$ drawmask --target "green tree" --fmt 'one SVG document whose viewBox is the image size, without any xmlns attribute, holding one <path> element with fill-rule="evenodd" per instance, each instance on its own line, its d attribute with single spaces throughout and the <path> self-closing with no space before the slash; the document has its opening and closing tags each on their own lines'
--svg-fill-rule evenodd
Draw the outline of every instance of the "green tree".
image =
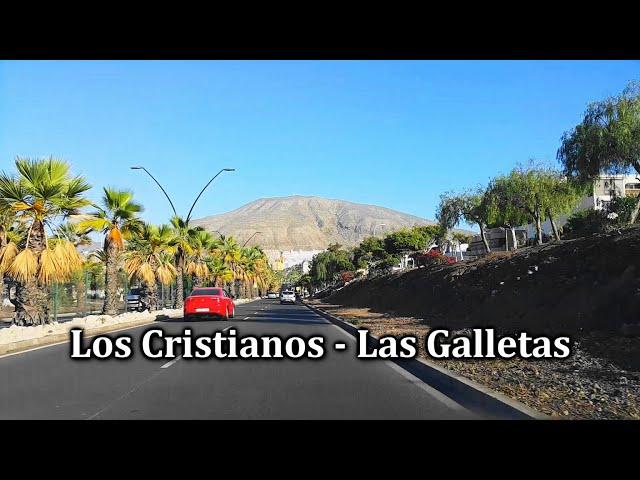
<svg viewBox="0 0 640 480">
<path fill-rule="evenodd" d="M 517 238 L 515 232 L 516 227 L 529 223 L 532 217 L 527 211 L 517 206 L 515 199 L 518 194 L 518 190 L 519 186 L 512 176 L 499 176 L 491 181 L 486 193 L 486 200 L 489 210 L 489 220 L 490 226 L 507 228 L 511 231 L 512 241 L 515 250 L 518 248 Z"/>
<path fill-rule="evenodd" d="M 202 227 L 190 227 L 184 219 L 177 215 L 172 217 L 170 222 L 173 229 L 173 235 L 172 244 L 176 249 L 175 257 L 176 277 L 176 297 L 175 308 L 182 308 L 184 304 L 184 278 L 186 261 L 188 257 L 193 251 L 192 246 L 196 240 L 197 232 L 203 230 Z"/>
<path fill-rule="evenodd" d="M 172 245 L 173 235 L 172 227 L 165 225 L 155 226 L 145 223 L 141 230 L 130 238 L 125 255 L 124 267 L 130 279 L 139 279 L 146 287 L 151 311 L 157 309 L 158 304 L 157 293 L 157 283 L 168 285 L 175 279 L 176 271 L 174 264 L 174 258 L 176 247 Z"/>
<path fill-rule="evenodd" d="M 622 173 L 634 170 L 640 176 L 640 82 L 631 82 L 620 95 L 591 103 L 585 112 L 582 121 L 571 130 L 563 134 L 557 157 L 564 167 L 565 173 L 582 181 L 593 179 L 603 173 Z M 640 206 L 640 201 L 635 207 L 629 222 L 634 223 L 638 217 Z"/>
<path fill-rule="evenodd" d="M 104 187 L 100 205 L 95 205 L 96 210 L 78 224 L 79 228 L 83 228 L 94 231 L 98 231 L 104 234 L 105 274 L 105 295 L 103 307 L 103 314 L 114 315 L 118 313 L 118 273 L 121 262 L 121 254 L 124 247 L 124 240 L 128 239 L 142 231 L 143 225 L 138 216 L 143 210 L 143 206 L 133 200 L 133 192 L 126 190 L 121 190 L 111 187 Z"/>
<path fill-rule="evenodd" d="M 79 213 L 81 208 L 90 204 L 83 194 L 91 188 L 82 176 L 71 176 L 69 164 L 62 160 L 52 158 L 44 159 L 17 158 L 15 164 L 18 174 L 0 173 L 0 210 L 12 213 L 26 232 L 19 245 L 8 243 L 2 248 L 2 263 L 7 274 L 15 281 L 16 291 L 14 323 L 20 325 L 38 325 L 49 323 L 47 288 L 51 283 L 68 280 L 82 266 L 82 260 L 71 242 L 59 237 L 50 240 L 45 233 L 45 225 L 51 226 Z"/>
</svg>

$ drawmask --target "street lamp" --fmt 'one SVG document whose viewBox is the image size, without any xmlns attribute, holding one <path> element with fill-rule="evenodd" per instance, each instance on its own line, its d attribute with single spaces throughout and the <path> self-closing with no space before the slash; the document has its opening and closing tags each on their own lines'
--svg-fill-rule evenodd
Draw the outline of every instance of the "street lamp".
<svg viewBox="0 0 640 480">
<path fill-rule="evenodd" d="M 192 211 L 201 195 L 217 176 L 224 172 L 230 172 L 235 171 L 235 168 L 222 168 L 216 175 L 212 177 L 209 181 L 203 188 L 198 195 L 194 201 L 190 209 L 185 222 L 188 226 L 189 221 Z"/>
<path fill-rule="evenodd" d="M 194 201 L 190 209 L 184 224 L 188 225 L 191 214 L 197 202 L 206 189 L 213 181 L 219 175 L 224 172 L 230 172 L 236 170 L 233 168 L 222 168 L 217 174 L 213 176 L 200 192 Z M 150 176 L 163 192 L 167 198 L 170 204 L 175 215 L 178 216 L 174 205 L 166 191 L 158 181 L 145 167 L 141 166 L 132 166 L 131 169 L 136 170 L 143 170 Z"/>
<path fill-rule="evenodd" d="M 373 229 L 373 236 L 375 237 L 376 228 L 379 226 L 386 226 L 386 224 L 382 223 L 375 225 Z"/>
<path fill-rule="evenodd" d="M 159 187 L 167 198 L 170 204 L 175 215 L 176 216 L 178 216 L 175 208 L 174 205 L 169 196 L 165 190 L 162 186 L 157 180 L 145 167 L 141 166 L 132 166 L 131 169 L 136 170 L 144 170 L 154 181 Z"/>
<path fill-rule="evenodd" d="M 251 235 L 244 243 L 242 246 L 242 247 L 246 246 L 246 245 L 252 237 L 253 238 L 256 234 L 260 234 L 263 232 L 257 231 Z"/>
</svg>

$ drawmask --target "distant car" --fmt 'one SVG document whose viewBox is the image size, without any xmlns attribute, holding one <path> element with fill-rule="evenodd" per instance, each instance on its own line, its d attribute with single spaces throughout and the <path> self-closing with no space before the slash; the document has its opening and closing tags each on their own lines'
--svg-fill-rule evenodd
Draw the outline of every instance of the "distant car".
<svg viewBox="0 0 640 480">
<path fill-rule="evenodd" d="M 294 292 L 292 291 L 282 291 L 280 295 L 280 302 L 281 304 L 288 303 L 295 303 L 296 301 L 296 296 Z"/>
<path fill-rule="evenodd" d="M 130 289 L 129 293 L 126 296 L 126 305 L 127 311 L 136 311 L 141 312 L 145 310 L 149 307 L 145 299 L 145 292 L 143 288 L 135 287 Z"/>
<path fill-rule="evenodd" d="M 201 288 L 195 288 L 185 300 L 184 305 L 184 319 L 187 320 L 196 317 L 209 317 L 213 316 L 225 319 L 233 318 L 235 314 L 235 304 L 232 296 L 222 288 L 216 287 L 205 287 Z"/>
<path fill-rule="evenodd" d="M 276 299 L 278 298 L 278 294 L 275 292 L 268 292 L 267 294 L 267 298 L 270 299 Z"/>
</svg>

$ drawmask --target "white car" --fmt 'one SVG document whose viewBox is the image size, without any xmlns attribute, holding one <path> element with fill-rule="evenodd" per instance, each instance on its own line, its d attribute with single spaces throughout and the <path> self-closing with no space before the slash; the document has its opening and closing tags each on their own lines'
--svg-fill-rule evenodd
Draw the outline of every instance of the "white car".
<svg viewBox="0 0 640 480">
<path fill-rule="evenodd" d="M 278 298 L 278 294 L 275 292 L 268 292 L 267 294 L 267 298 L 270 299 L 276 299 Z"/>
<path fill-rule="evenodd" d="M 294 292 L 292 291 L 282 291 L 280 295 L 280 302 L 281 304 L 288 303 L 295 303 L 296 301 L 296 297 Z"/>
</svg>

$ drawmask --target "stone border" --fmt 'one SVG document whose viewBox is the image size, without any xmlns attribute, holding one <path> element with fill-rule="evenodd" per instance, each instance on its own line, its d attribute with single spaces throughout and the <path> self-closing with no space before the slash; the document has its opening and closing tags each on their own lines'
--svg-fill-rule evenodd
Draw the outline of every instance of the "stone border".
<svg viewBox="0 0 640 480">
<path fill-rule="evenodd" d="M 4 344 L 0 344 L 0 359 L 4 356 L 25 351 L 42 346 L 46 346 L 68 342 L 70 338 L 69 331 L 63 333 L 47 335 L 40 337 L 23 340 L 16 342 Z M 177 318 L 168 316 L 164 314 L 158 314 L 152 319 L 136 320 L 129 322 L 118 323 L 105 326 L 96 327 L 88 329 L 84 328 L 85 337 L 94 336 L 115 331 L 124 330 L 154 323 L 160 319 Z M 248 300 L 240 302 L 235 305 L 242 305 L 256 301 L 259 299 L 254 298 L 252 299 L 238 299 L 241 300 Z"/>
<path fill-rule="evenodd" d="M 412 359 L 404 359 L 392 360 L 396 364 L 429 385 L 474 413 L 478 413 L 493 419 L 547 419 L 551 418 L 519 402 L 442 367 L 431 361 L 416 357 Z M 356 325 L 305 302 L 303 304 L 313 311 L 355 337 L 358 329 Z M 379 340 L 376 336 L 369 334 L 369 346 L 374 347 L 378 346 Z"/>
<path fill-rule="evenodd" d="M 17 353 L 39 347 L 69 342 L 70 338 L 69 331 L 63 333 L 47 335 L 41 337 L 23 340 L 17 342 L 0 345 L 0 358 L 6 355 Z M 154 323 L 160 317 L 167 317 L 158 315 L 153 319 L 148 319 L 116 324 L 88 329 L 84 329 L 85 337 L 93 336 L 114 331 L 123 330 Z"/>
</svg>

